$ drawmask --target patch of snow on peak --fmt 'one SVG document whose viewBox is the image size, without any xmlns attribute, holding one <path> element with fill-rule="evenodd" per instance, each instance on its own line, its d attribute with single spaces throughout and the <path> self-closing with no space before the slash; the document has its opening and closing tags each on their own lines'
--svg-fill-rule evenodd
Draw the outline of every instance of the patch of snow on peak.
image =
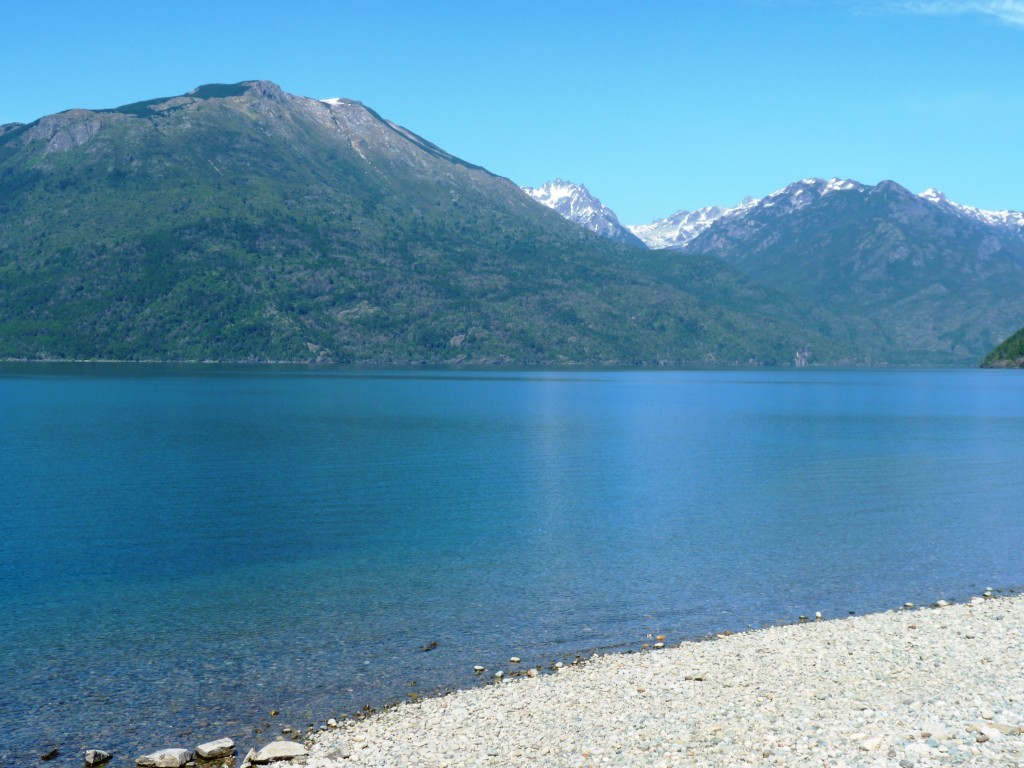
<svg viewBox="0 0 1024 768">
<path fill-rule="evenodd" d="M 920 197 L 930 202 L 939 203 L 943 203 L 948 202 L 948 199 L 944 193 L 934 188 L 930 188 L 919 194 Z"/>
<path fill-rule="evenodd" d="M 343 99 L 336 97 L 332 97 L 334 98 L 330 98 L 319 100 L 323 103 L 333 106 L 337 106 L 343 104 Z"/>
<path fill-rule="evenodd" d="M 826 195 L 837 191 L 862 190 L 866 188 L 856 181 L 834 178 L 827 180 L 816 178 L 808 178 L 791 184 L 765 197 L 762 202 L 763 207 L 770 208 L 778 206 L 781 212 L 786 213 L 801 209 L 813 203 Z"/>
<path fill-rule="evenodd" d="M 863 186 L 858 183 L 851 180 L 844 180 L 836 178 L 833 178 L 828 181 L 822 194 L 828 194 L 829 192 L 853 190 L 858 189 L 863 189 Z"/>
<path fill-rule="evenodd" d="M 584 185 L 564 181 L 560 178 L 546 183 L 539 188 L 523 188 L 530 196 L 550 207 L 555 208 L 559 202 L 567 200 L 596 199 L 592 196 Z"/>
</svg>

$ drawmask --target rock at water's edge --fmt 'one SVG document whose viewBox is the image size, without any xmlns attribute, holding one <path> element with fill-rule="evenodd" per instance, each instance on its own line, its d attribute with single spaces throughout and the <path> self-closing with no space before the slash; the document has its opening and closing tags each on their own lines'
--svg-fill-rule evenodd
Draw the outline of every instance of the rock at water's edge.
<svg viewBox="0 0 1024 768">
<path fill-rule="evenodd" d="M 86 768 L 92 768 L 96 766 L 104 764 L 112 759 L 112 754 L 103 750 L 95 749 L 90 749 L 85 751 L 85 764 Z"/>
<path fill-rule="evenodd" d="M 188 750 L 182 748 L 164 749 L 163 750 L 140 757 L 136 759 L 136 764 L 142 768 L 183 768 L 193 757 L 192 753 Z"/>
<path fill-rule="evenodd" d="M 306 747 L 300 743 L 289 741 L 275 741 L 262 748 L 253 758 L 252 762 L 256 764 L 265 764 L 281 760 L 288 760 L 299 757 L 305 757 L 308 753 Z"/>
<path fill-rule="evenodd" d="M 229 738 L 224 738 L 198 745 L 195 750 L 196 756 L 201 759 L 210 760 L 228 757 L 235 754 L 235 743 Z"/>
</svg>

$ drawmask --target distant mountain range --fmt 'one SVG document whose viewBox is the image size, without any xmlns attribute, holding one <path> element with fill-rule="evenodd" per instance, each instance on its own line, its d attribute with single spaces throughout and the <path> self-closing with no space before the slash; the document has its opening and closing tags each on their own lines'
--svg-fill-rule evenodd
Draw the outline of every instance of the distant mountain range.
<svg viewBox="0 0 1024 768">
<path fill-rule="evenodd" d="M 629 226 L 630 230 L 652 248 L 671 248 L 684 253 L 713 255 L 733 265 L 758 282 L 845 319 L 856 327 L 858 339 L 879 359 L 912 363 L 971 364 L 1014 330 L 1024 318 L 1024 213 L 985 211 L 952 202 L 935 189 L 916 196 L 891 180 L 872 186 L 848 180 L 805 179 L 760 199 L 749 198 L 734 208 L 704 208 L 694 212 L 682 211 L 647 225 Z"/>
<path fill-rule="evenodd" d="M 548 365 L 864 364 L 874 359 L 846 320 L 757 283 L 716 257 L 626 246 L 592 234 L 530 199 L 518 186 L 446 151 L 353 100 L 296 97 L 265 80 L 205 86 L 180 96 L 153 99 L 108 110 L 70 110 L 29 123 L 0 126 L 0 359 L 49 359 L 288 361 L 400 364 L 426 363 Z"/>
</svg>

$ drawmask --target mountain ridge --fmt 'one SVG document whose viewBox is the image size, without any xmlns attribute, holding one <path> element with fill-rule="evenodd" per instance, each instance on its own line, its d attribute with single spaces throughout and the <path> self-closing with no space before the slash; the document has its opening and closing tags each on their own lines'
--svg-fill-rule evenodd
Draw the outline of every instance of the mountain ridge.
<svg viewBox="0 0 1024 768">
<path fill-rule="evenodd" d="M 913 194 L 895 182 L 885 181 L 873 186 L 848 184 L 841 188 L 794 184 L 734 217 L 720 219 L 687 244 L 687 250 L 718 256 L 755 280 L 868 327 L 874 327 L 888 341 L 881 349 L 903 349 L 908 362 L 940 361 L 947 364 L 973 364 L 1020 323 L 1019 294 L 1024 291 L 1024 228 L 991 224 L 985 218 Z"/>
<path fill-rule="evenodd" d="M 11 359 L 73 359 L 279 361 L 390 364 L 646 365 L 791 364 L 808 357 L 822 363 L 866 360 L 843 322 L 760 286 L 716 258 L 655 253 L 606 241 L 531 200 L 515 183 L 456 157 L 352 100 L 323 101 L 288 94 L 266 80 L 201 86 L 190 93 L 101 111 L 68 110 L 0 134 L 0 357 Z"/>
<path fill-rule="evenodd" d="M 729 207 L 713 206 L 703 207 L 695 211 L 681 210 L 661 219 L 657 219 L 647 224 L 627 225 L 628 229 L 638 236 L 650 247 L 684 248 L 717 220 L 742 215 L 762 205 L 773 206 L 773 201 L 785 199 L 795 193 L 809 192 L 816 193 L 820 197 L 831 192 L 843 190 L 868 190 L 874 188 L 853 180 L 834 177 L 828 180 L 817 178 L 809 178 L 794 182 L 762 198 L 747 197 L 737 205 Z M 956 203 L 937 190 L 930 188 L 916 196 L 970 219 L 987 224 L 1024 229 L 1024 213 L 1010 210 L 1004 211 L 990 211 Z M 874 187 L 896 183 L 884 180 Z"/>
<path fill-rule="evenodd" d="M 809 178 L 794 182 L 760 199 L 748 198 L 734 208 L 704 208 L 694 212 L 682 211 L 648 225 L 629 227 L 651 247 L 664 247 L 686 254 L 705 253 L 725 260 L 758 282 L 848 320 L 864 337 L 873 337 L 874 355 L 913 364 L 974 364 L 1021 323 L 1022 314 L 1016 297 L 1024 291 L 1024 214 L 1012 211 L 987 211 L 955 203 L 933 188 L 917 195 L 891 180 L 868 186 L 852 180 Z"/>
</svg>

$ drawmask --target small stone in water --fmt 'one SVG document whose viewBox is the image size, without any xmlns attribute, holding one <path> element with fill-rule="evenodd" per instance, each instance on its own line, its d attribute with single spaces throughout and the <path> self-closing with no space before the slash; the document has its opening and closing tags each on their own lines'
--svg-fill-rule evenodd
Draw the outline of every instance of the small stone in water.
<svg viewBox="0 0 1024 768">
<path fill-rule="evenodd" d="M 56 747 L 43 754 L 40 758 L 43 761 L 47 761 L 51 760 L 55 758 L 59 755 L 59 751 Z"/>
<path fill-rule="evenodd" d="M 327 720 L 327 726 L 331 728 L 336 728 L 338 724 L 336 720 L 337 719 L 331 718 Z"/>
<path fill-rule="evenodd" d="M 485 671 L 485 667 L 480 665 L 475 665 L 473 668 L 474 672 L 479 673 L 483 673 L 481 672 Z"/>
<path fill-rule="evenodd" d="M 517 664 L 521 662 L 521 658 L 514 656 L 510 658 L 510 663 Z"/>
<path fill-rule="evenodd" d="M 85 764 L 86 768 L 91 768 L 94 766 L 102 765 L 112 759 L 112 754 L 105 751 L 97 749 L 90 749 L 85 751 Z"/>
</svg>

